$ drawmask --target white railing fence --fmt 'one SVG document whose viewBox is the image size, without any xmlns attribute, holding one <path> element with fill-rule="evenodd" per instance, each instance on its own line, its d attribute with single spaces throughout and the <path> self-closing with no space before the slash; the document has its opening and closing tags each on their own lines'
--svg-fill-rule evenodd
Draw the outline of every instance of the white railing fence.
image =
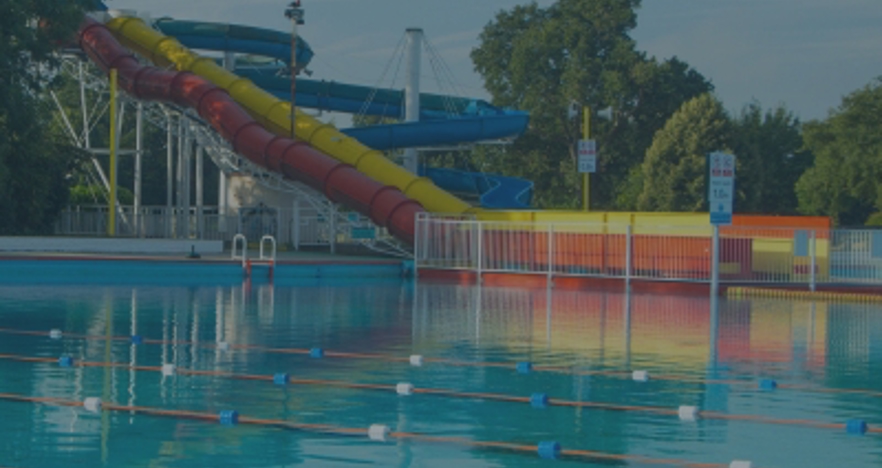
<svg viewBox="0 0 882 468">
<path fill-rule="evenodd" d="M 492 272 L 636 279 L 663 281 L 711 282 L 714 266 L 712 226 L 659 226 L 589 223 L 496 222 L 421 214 L 416 221 L 415 263 L 417 269 L 465 270 L 480 273 Z M 755 283 L 804 284 L 812 288 L 821 283 L 882 284 L 882 231 L 866 230 L 818 230 L 794 228 L 764 228 L 728 226 L 719 228 L 718 263 L 719 281 L 725 283 Z"/>
<path fill-rule="evenodd" d="M 136 213 L 132 206 L 122 206 L 117 219 L 117 237 L 163 238 L 180 238 L 231 241 L 238 234 L 243 234 L 249 239 L 259 239 L 266 235 L 272 236 L 280 242 L 297 248 L 306 247 L 322 247 L 334 250 L 338 244 L 364 244 L 392 240 L 386 229 L 378 229 L 366 216 L 352 212 L 335 212 L 330 216 L 312 207 L 301 207 L 285 209 L 261 206 L 230 210 L 225 214 L 220 213 L 217 207 L 191 208 L 186 210 L 161 206 L 141 207 Z M 80 236 L 103 236 L 107 235 L 108 210 L 106 206 L 92 205 L 69 207 L 63 211 L 55 225 L 55 235 Z"/>
</svg>

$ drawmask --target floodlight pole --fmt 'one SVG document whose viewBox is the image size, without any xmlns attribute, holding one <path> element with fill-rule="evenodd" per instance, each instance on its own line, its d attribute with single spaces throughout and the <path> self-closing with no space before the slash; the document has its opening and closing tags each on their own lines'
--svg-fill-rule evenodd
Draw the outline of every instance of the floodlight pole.
<svg viewBox="0 0 882 468">
<path fill-rule="evenodd" d="M 291 21 L 292 25 L 291 48 L 291 59 L 290 68 L 291 86 L 290 93 L 291 113 L 290 117 L 291 123 L 291 140 L 296 139 L 296 128 L 295 123 L 296 109 L 295 105 L 296 101 L 296 85 L 297 63 L 297 47 L 298 26 L 304 24 L 304 10 L 301 5 L 301 0 L 294 0 L 289 5 L 285 12 L 285 16 Z"/>
<path fill-rule="evenodd" d="M 423 38 L 423 30 L 418 28 L 410 28 L 406 30 L 407 42 L 407 79 L 405 91 L 405 122 L 416 122 L 420 120 L 420 86 L 421 54 Z M 419 155 L 416 148 L 407 148 L 404 152 L 403 162 L 405 168 L 415 174 L 418 172 L 419 162 Z"/>
</svg>

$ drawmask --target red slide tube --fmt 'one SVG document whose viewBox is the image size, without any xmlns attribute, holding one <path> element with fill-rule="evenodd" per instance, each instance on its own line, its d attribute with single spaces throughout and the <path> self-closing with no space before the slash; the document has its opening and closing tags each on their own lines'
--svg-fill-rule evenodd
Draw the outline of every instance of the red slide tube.
<svg viewBox="0 0 882 468">
<path fill-rule="evenodd" d="M 175 72 L 142 65 L 126 48 L 121 45 L 104 25 L 87 17 L 79 28 L 79 46 L 102 71 L 107 72 L 113 68 L 117 69 L 121 88 L 140 99 L 170 102 L 193 109 L 240 154 L 256 164 L 322 192 L 327 198 L 364 214 L 379 226 L 387 228 L 392 235 L 405 242 L 413 245 L 416 214 L 425 211 L 420 204 L 408 198 L 397 188 L 383 185 L 367 177 L 350 166 L 325 155 L 306 144 L 272 134 L 257 122 L 230 97 L 228 93 L 200 77 L 188 72 Z"/>
</svg>

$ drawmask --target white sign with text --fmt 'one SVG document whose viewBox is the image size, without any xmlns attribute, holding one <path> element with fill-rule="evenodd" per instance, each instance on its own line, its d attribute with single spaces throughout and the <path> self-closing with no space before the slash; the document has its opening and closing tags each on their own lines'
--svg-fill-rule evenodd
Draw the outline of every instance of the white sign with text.
<svg viewBox="0 0 882 468">
<path fill-rule="evenodd" d="M 735 163 L 735 156 L 728 154 L 717 152 L 709 155 L 709 193 L 710 223 L 718 225 L 730 225 L 732 221 L 734 195 Z"/>
<path fill-rule="evenodd" d="M 594 140 L 580 140 L 578 143 L 578 173 L 595 173 L 596 171 L 597 162 L 596 141 Z"/>
</svg>

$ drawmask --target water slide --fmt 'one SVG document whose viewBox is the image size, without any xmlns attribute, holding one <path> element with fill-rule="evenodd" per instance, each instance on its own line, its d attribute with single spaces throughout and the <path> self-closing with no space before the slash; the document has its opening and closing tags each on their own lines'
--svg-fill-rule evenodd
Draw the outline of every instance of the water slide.
<svg viewBox="0 0 882 468">
<path fill-rule="evenodd" d="M 174 20 L 170 18 L 162 18 L 155 21 L 153 25 L 164 34 L 175 38 L 184 45 L 189 48 L 258 55 L 273 58 L 286 64 L 290 64 L 291 56 L 291 34 L 267 29 L 228 24 Z M 314 54 L 310 46 L 302 37 L 298 36 L 296 53 L 298 68 L 302 69 L 310 62 Z"/>
<path fill-rule="evenodd" d="M 151 28 L 138 18 L 121 17 L 112 19 L 106 25 L 123 44 L 151 60 L 161 68 L 172 67 L 201 77 L 223 90 L 267 130 L 277 135 L 289 135 L 291 130 L 291 105 L 272 96 L 246 79 L 241 78 L 217 65 L 214 60 L 194 54 L 171 37 L 165 36 Z M 475 210 L 468 203 L 438 188 L 429 179 L 418 177 L 389 160 L 380 152 L 367 147 L 356 140 L 343 134 L 331 125 L 323 123 L 298 110 L 295 131 L 298 142 L 307 144 L 322 153 L 351 166 L 374 181 L 397 188 L 410 198 L 418 202 L 428 211 L 444 213 L 462 213 Z"/>
<path fill-rule="evenodd" d="M 255 163 L 319 190 L 332 201 L 342 204 L 370 217 L 372 221 L 405 242 L 412 243 L 414 238 L 414 218 L 424 207 L 395 188 L 372 180 L 350 165 L 331 158 L 305 143 L 274 134 L 258 122 L 224 90 L 196 74 L 186 71 L 171 71 L 142 65 L 114 36 L 107 26 L 87 17 L 81 26 L 78 39 L 80 47 L 103 72 L 117 69 L 120 87 L 140 99 L 164 101 L 192 108 L 242 155 Z M 435 205 L 464 212 L 470 209 L 467 204 L 435 188 L 430 182 L 412 177 L 400 181 L 415 197 L 428 198 L 442 192 Z M 170 57 L 191 61 L 195 69 L 207 61 L 197 58 L 168 38 L 160 36 L 151 49 L 153 57 L 166 57 L 160 52 L 171 52 Z M 370 150 L 362 151 L 356 146 L 354 162 L 378 171 Z M 324 127 L 307 128 L 316 140 L 340 138 L 339 134 Z M 249 97 L 253 88 L 237 79 L 229 83 L 234 91 Z M 322 143 L 336 150 L 353 148 L 353 142 L 339 141 L 337 145 Z M 123 27 L 136 22 L 148 29 L 141 20 L 121 19 L 116 26 Z M 265 110 L 270 115 L 283 106 L 271 106 Z M 260 104 L 260 99 L 251 99 Z"/>
<path fill-rule="evenodd" d="M 525 131 L 529 121 L 528 113 L 493 107 L 487 101 L 431 94 L 421 94 L 421 121 L 345 129 L 343 133 L 376 150 L 453 144 L 505 138 L 518 135 Z M 252 54 L 290 63 L 290 34 L 260 28 L 214 23 L 160 19 L 153 25 L 163 33 L 174 37 L 186 47 L 216 51 Z M 299 107 L 367 115 L 400 118 L 404 113 L 404 92 L 400 90 L 382 89 L 315 80 L 297 79 L 297 103 Z M 427 169 L 420 172 L 445 190 L 476 198 L 482 207 L 500 209 L 529 209 L 534 184 L 530 181 L 492 174 L 444 169 Z M 278 74 L 287 66 L 269 65 L 236 68 L 235 73 L 239 76 L 251 80 L 254 84 L 278 98 L 290 98 L 290 77 Z M 305 67 L 314 55 L 308 44 L 298 37 L 297 60 L 300 68 Z"/>
<path fill-rule="evenodd" d="M 480 172 L 474 172 L 443 168 L 420 167 L 420 174 L 429 178 L 439 186 L 456 195 L 466 198 L 476 198 L 482 208 L 503 210 L 512 209 L 526 209 L 530 208 L 534 185 L 531 181 L 518 178 Z"/>
<path fill-rule="evenodd" d="M 270 64 L 262 66 L 237 68 L 236 73 L 240 76 L 251 80 L 260 87 L 282 99 L 290 99 L 290 76 L 279 76 L 279 71 L 287 74 L 290 61 L 290 34 L 261 28 L 228 24 L 177 20 L 162 18 L 152 24 L 161 32 L 176 39 L 186 48 L 226 52 L 233 52 L 271 58 L 283 62 L 284 66 Z M 297 78 L 297 92 L 298 106 L 331 111 L 399 118 L 404 115 L 404 91 L 346 84 L 329 81 Z M 524 131 L 528 114 L 521 111 L 498 108 L 483 100 L 423 93 L 420 97 L 421 120 L 469 116 L 504 116 L 511 120 L 512 132 L 505 136 L 520 134 Z M 312 48 L 298 35 L 297 50 L 298 68 L 305 68 L 314 56 Z"/>
<path fill-rule="evenodd" d="M 524 132 L 530 118 L 527 113 L 496 108 L 483 101 L 421 93 L 421 122 L 401 123 L 343 129 L 343 133 L 374 149 L 382 151 L 403 148 L 471 142 L 510 137 Z M 404 109 L 404 95 L 403 91 L 384 89 L 378 90 L 366 87 L 297 79 L 297 104 L 302 107 L 379 116 L 401 117 Z M 530 207 L 534 184 L 528 180 L 500 175 L 439 168 L 424 168 L 420 173 L 445 190 L 475 198 L 483 208 L 498 209 L 526 209 Z M 236 68 L 236 74 L 249 79 L 259 87 L 282 99 L 290 97 L 290 78 L 275 75 L 267 70 Z"/>
<path fill-rule="evenodd" d="M 403 90 L 345 84 L 332 81 L 297 78 L 297 90 L 298 106 L 303 97 L 304 107 L 322 110 L 379 116 L 393 118 L 401 118 L 405 113 L 405 94 Z M 430 120 L 473 117 L 493 117 L 510 121 L 512 135 L 523 132 L 529 116 L 526 112 L 496 107 L 484 100 L 427 93 L 420 93 L 420 120 Z M 282 99 L 290 99 L 290 76 L 278 66 L 245 66 L 236 68 L 237 74 L 250 79 L 262 88 Z"/>
</svg>

